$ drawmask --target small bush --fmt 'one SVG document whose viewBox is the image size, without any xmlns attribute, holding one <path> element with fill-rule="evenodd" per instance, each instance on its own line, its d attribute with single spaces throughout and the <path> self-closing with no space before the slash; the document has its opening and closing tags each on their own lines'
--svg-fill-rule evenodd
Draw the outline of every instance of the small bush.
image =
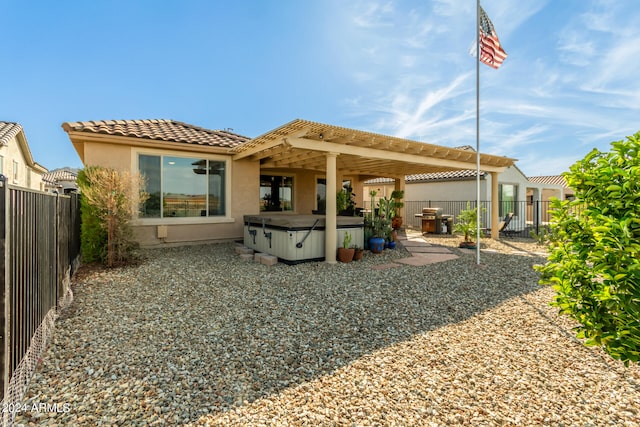
<svg viewBox="0 0 640 427">
<path fill-rule="evenodd" d="M 91 184 L 87 176 L 85 170 L 80 170 L 78 174 L 78 183 L 81 193 L 80 201 L 81 209 L 81 255 L 84 262 L 101 262 L 105 261 L 107 242 L 107 232 L 100 219 L 97 207 L 93 206 L 82 193 Z"/>
<path fill-rule="evenodd" d="M 83 260 L 87 262 L 100 260 L 109 267 L 129 261 L 136 246 L 130 228 L 130 222 L 135 212 L 134 206 L 139 206 L 147 198 L 142 181 L 139 176 L 113 169 L 98 167 L 87 167 L 82 173 L 78 183 L 82 195 L 81 210 L 82 221 L 81 240 Z"/>
</svg>

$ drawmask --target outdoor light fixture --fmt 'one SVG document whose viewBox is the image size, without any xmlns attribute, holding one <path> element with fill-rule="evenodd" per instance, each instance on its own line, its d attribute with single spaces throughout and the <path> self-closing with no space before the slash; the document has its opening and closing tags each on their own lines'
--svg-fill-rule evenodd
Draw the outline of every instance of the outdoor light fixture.
<svg viewBox="0 0 640 427">
<path fill-rule="evenodd" d="M 319 139 L 321 139 L 322 140 L 324 136 L 323 133 L 320 133 L 319 135 Z"/>
</svg>

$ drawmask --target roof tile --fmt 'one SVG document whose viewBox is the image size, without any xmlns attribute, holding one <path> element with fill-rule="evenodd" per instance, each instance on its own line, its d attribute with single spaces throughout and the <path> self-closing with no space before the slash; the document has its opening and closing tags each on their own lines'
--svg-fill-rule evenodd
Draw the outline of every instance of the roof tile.
<svg viewBox="0 0 640 427">
<path fill-rule="evenodd" d="M 22 129 L 21 125 L 17 123 L 0 121 L 0 145 L 8 144 L 9 140 L 16 136 Z"/>
<path fill-rule="evenodd" d="M 533 176 L 528 178 L 530 182 L 534 183 L 551 184 L 556 185 L 560 185 L 566 188 L 568 186 L 564 176 L 560 175 L 556 175 L 552 176 Z"/>
<path fill-rule="evenodd" d="M 159 119 L 151 119 L 147 120 L 109 120 L 74 122 L 65 122 L 62 126 L 67 133 L 72 131 L 112 135 L 175 142 L 181 143 L 233 148 L 250 140 L 250 138 L 224 130 L 211 130 L 181 122 L 173 120 Z"/>
<path fill-rule="evenodd" d="M 406 183 L 415 182 L 442 181 L 467 180 L 476 177 L 476 170 L 453 170 L 449 171 L 441 172 L 407 175 L 405 178 Z M 394 180 L 390 178 L 376 178 L 365 182 L 369 184 L 376 183 L 394 182 Z M 480 171 L 480 176 L 483 178 L 486 172 Z"/>
</svg>

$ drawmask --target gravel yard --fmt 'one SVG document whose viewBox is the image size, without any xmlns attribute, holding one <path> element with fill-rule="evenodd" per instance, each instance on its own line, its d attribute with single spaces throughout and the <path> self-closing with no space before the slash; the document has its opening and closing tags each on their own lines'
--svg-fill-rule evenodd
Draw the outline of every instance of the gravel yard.
<svg viewBox="0 0 640 427">
<path fill-rule="evenodd" d="M 640 426 L 640 369 L 613 361 L 599 349 L 586 348 L 572 336 L 570 322 L 548 306 L 553 291 L 537 285 L 538 276 L 531 266 L 544 262 L 540 247 L 522 241 L 486 242 L 480 267 L 475 264 L 474 252 L 454 249 L 460 239 L 435 235 L 426 241 L 451 248 L 460 258 L 419 267 L 406 265 L 376 270 L 372 268 L 411 255 L 403 248 L 377 255 L 366 253 L 362 262 L 332 265 L 321 263 L 267 266 L 239 259 L 230 243 L 142 251 L 144 260 L 139 266 L 108 270 L 82 268 L 74 280 L 74 304 L 58 319 L 55 335 L 31 383 L 26 404 L 68 404 L 69 412 L 23 412 L 15 420 L 25 425 L 109 425 L 392 426 L 495 426 L 527 425 L 572 426 Z"/>
</svg>

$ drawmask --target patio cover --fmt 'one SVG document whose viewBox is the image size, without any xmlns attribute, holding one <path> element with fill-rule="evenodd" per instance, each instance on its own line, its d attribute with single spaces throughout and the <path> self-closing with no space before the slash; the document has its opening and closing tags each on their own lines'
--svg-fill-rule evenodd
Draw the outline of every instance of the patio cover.
<svg viewBox="0 0 640 427">
<path fill-rule="evenodd" d="M 297 168 L 320 171 L 326 174 L 327 188 L 337 188 L 337 170 L 346 175 L 357 175 L 362 180 L 379 177 L 385 177 L 403 180 L 406 175 L 447 171 L 458 169 L 476 169 L 476 151 L 446 147 L 380 134 L 298 119 L 284 125 L 251 140 L 232 149 L 234 160 L 248 158 L 260 161 L 262 168 Z M 507 157 L 484 154 L 480 154 L 480 169 L 492 174 L 492 230 L 497 230 L 498 219 L 497 174 L 514 164 L 515 160 Z M 335 262 L 335 236 L 331 236 L 330 229 L 335 227 L 335 198 L 328 197 L 326 209 L 327 214 L 326 257 L 327 262 Z"/>
</svg>

